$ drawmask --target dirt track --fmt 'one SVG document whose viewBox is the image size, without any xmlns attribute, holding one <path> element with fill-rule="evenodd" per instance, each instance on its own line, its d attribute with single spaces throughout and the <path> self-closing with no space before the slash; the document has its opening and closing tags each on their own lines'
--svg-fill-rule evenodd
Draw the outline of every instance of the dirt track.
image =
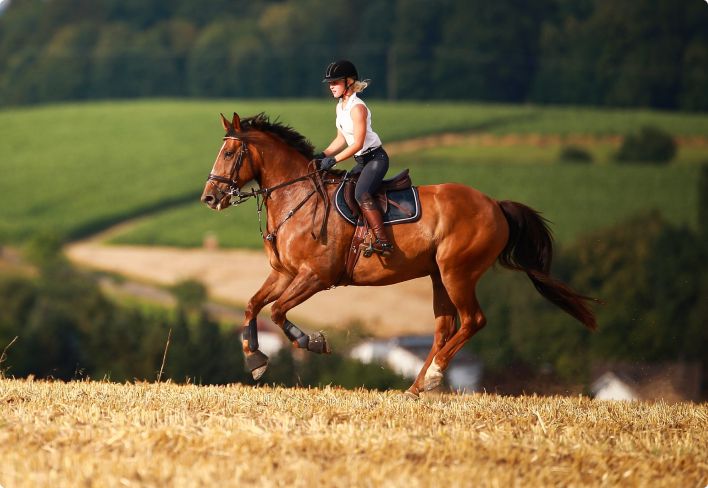
<svg viewBox="0 0 708 488">
<path fill-rule="evenodd" d="M 173 284 L 184 279 L 196 279 L 204 283 L 213 299 L 221 302 L 243 307 L 265 279 L 270 269 L 265 253 L 257 251 L 229 250 L 185 249 L 161 247 L 121 246 L 107 246 L 93 240 L 71 244 L 66 251 L 73 262 L 90 268 L 114 272 L 137 281 L 165 285 Z M 385 337 L 401 334 L 432 334 L 434 325 L 430 279 L 424 278 L 388 287 L 339 287 L 316 295 L 290 312 L 289 317 L 292 321 L 313 328 L 345 328 L 356 322 L 375 335 Z M 269 308 L 261 313 L 269 318 Z"/>
</svg>

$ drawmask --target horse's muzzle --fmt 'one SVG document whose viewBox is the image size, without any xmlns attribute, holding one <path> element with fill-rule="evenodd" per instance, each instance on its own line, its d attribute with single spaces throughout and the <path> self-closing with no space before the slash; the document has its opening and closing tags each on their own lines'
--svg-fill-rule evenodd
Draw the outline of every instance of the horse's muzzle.
<svg viewBox="0 0 708 488">
<path fill-rule="evenodd" d="M 216 210 L 221 210 L 227 208 L 230 204 L 230 196 L 227 194 L 217 195 L 215 191 L 209 190 L 205 190 L 200 200 L 210 208 Z"/>
</svg>

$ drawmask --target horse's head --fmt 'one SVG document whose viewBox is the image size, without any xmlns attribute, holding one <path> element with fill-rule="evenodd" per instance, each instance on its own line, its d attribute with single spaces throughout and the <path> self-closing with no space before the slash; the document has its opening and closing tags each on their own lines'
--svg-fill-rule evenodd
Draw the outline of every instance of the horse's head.
<svg viewBox="0 0 708 488">
<path fill-rule="evenodd" d="M 235 112 L 231 121 L 227 120 L 221 113 L 221 120 L 225 131 L 224 142 L 219 151 L 200 200 L 212 209 L 221 210 L 232 204 L 232 198 L 236 197 L 237 201 L 242 195 L 241 186 L 256 177 L 253 161 L 244 133 L 242 132 L 240 118 Z"/>
</svg>

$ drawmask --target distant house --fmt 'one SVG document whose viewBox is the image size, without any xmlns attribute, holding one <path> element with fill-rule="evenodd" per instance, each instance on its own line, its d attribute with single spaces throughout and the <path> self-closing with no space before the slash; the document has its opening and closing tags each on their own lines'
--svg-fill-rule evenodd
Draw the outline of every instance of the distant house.
<svg viewBox="0 0 708 488">
<path fill-rule="evenodd" d="M 667 402 L 690 401 L 700 401 L 701 368 L 699 363 L 690 363 L 682 362 L 653 364 L 641 363 L 607 363 L 593 367 L 592 377 L 596 378 L 591 382 L 590 391 L 596 399 L 623 400 L 662 400 Z"/>
<path fill-rule="evenodd" d="M 633 382 L 619 377 L 612 371 L 607 371 L 594 381 L 590 388 L 594 398 L 602 400 L 635 400 L 639 399 L 638 394 L 633 387 Z"/>
<path fill-rule="evenodd" d="M 424 364 L 433 342 L 433 336 L 404 336 L 386 340 L 367 340 L 357 345 L 350 351 L 349 356 L 364 363 L 377 363 L 384 364 L 400 375 L 412 380 L 416 378 Z M 482 373 L 482 365 L 480 361 L 466 351 L 462 350 L 456 354 L 445 374 L 446 382 L 452 390 L 469 392 L 478 391 Z"/>
</svg>

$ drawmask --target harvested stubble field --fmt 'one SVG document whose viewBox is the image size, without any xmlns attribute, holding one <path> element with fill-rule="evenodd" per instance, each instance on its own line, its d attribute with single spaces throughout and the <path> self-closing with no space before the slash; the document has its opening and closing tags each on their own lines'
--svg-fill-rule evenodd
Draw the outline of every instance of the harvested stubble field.
<svg viewBox="0 0 708 488">
<path fill-rule="evenodd" d="M 447 394 L 433 395 L 411 402 L 399 392 L 376 392 L 363 390 L 256 388 L 237 385 L 222 387 L 142 383 L 75 382 L 69 383 L 11 380 L 0 380 L 0 484 L 6 487 L 35 486 L 477 486 L 661 486 L 704 487 L 708 479 L 708 405 L 594 401 L 584 397 L 504 397 L 487 394 L 461 395 Z"/>
</svg>

